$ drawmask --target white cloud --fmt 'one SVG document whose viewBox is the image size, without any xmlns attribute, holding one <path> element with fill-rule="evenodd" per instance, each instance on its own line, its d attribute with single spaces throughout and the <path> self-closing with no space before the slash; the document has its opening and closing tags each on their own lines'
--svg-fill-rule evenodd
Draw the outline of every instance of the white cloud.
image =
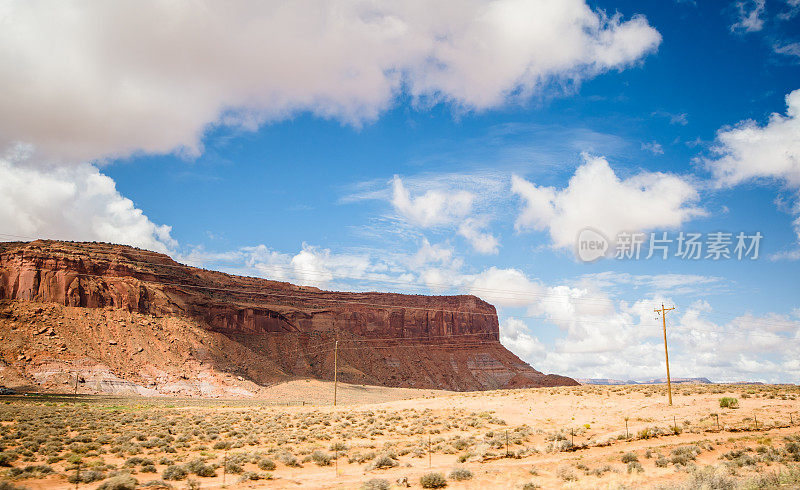
<svg viewBox="0 0 800 490">
<path fill-rule="evenodd" d="M 752 120 L 742 121 L 733 127 L 721 129 L 717 134 L 716 144 L 712 150 L 716 156 L 705 161 L 720 185 L 731 186 L 756 178 L 772 178 L 783 179 L 792 187 L 800 188 L 800 90 L 795 90 L 786 96 L 787 111 L 785 116 L 775 113 L 771 114 L 768 123 L 763 126 Z"/>
<path fill-rule="evenodd" d="M 765 0 L 749 0 L 737 2 L 736 6 L 738 10 L 738 21 L 731 26 L 731 32 L 755 32 L 763 29 L 764 22 L 761 17 L 765 8 Z"/>
<path fill-rule="evenodd" d="M 5 3 L 0 9 L 3 25 L 0 40 L 0 146 L 21 142 L 34 144 L 44 160 L 84 161 L 95 158 L 124 156 L 133 153 L 200 152 L 202 133 L 215 123 L 250 128 L 303 111 L 357 125 L 374 119 L 403 91 L 421 104 L 447 102 L 458 110 L 484 110 L 596 75 L 607 70 L 624 68 L 658 47 L 662 36 L 640 15 L 627 20 L 592 10 L 583 0 L 517 0 L 425 2 L 380 2 L 357 0 L 275 2 L 241 1 L 204 4 L 124 0 L 120 2 L 34 1 Z"/>
<path fill-rule="evenodd" d="M 489 225 L 485 219 L 467 218 L 459 226 L 458 233 L 469 241 L 475 251 L 485 254 L 497 254 L 499 250 L 499 242 L 497 238 L 489 232 L 483 230 Z"/>
<path fill-rule="evenodd" d="M 631 232 L 676 227 L 696 216 L 704 215 L 704 211 L 694 205 L 699 196 L 694 186 L 684 178 L 669 174 L 642 172 L 626 179 L 619 179 L 604 158 L 584 155 L 585 164 L 578 168 L 565 189 L 560 190 L 550 187 L 540 187 L 516 175 L 512 179 L 512 191 L 523 200 L 523 208 L 514 225 L 519 230 L 548 230 L 554 246 L 559 248 L 572 247 L 580 229 L 591 227 L 599 230 L 612 240 L 620 232 Z"/>
<path fill-rule="evenodd" d="M 669 119 L 670 124 L 675 124 L 684 126 L 688 124 L 688 113 L 673 113 L 661 110 L 657 110 L 659 111 L 655 111 L 650 115 L 656 116 L 660 116 Z"/>
<path fill-rule="evenodd" d="M 519 356 L 526 359 L 531 359 L 542 358 L 546 356 L 547 349 L 545 345 L 536 338 L 529 330 L 527 324 L 523 321 L 510 316 L 500 324 L 500 340 L 503 345 Z"/>
<path fill-rule="evenodd" d="M 501 342 L 539 370 L 564 374 L 579 378 L 645 379 L 664 377 L 663 346 L 660 320 L 652 310 L 661 303 L 674 304 L 670 299 L 657 295 L 629 304 L 591 287 L 579 288 L 563 286 L 551 286 L 535 307 L 538 312 L 531 321 L 512 317 L 501 322 Z M 707 302 L 699 301 L 668 315 L 668 329 L 672 375 L 676 377 L 707 377 L 716 381 L 743 381 L 789 382 L 800 375 L 800 363 L 795 362 L 800 354 L 800 337 L 797 333 L 800 324 L 797 319 L 784 315 L 769 314 L 761 316 L 745 315 L 726 321 L 715 321 L 715 312 Z M 542 332 L 547 330 L 547 324 L 555 324 L 564 333 L 550 342 L 544 342 L 534 334 L 531 324 L 539 325 Z"/>
<path fill-rule="evenodd" d="M 800 42 L 796 42 L 792 43 L 788 43 L 783 45 L 774 45 L 773 50 L 777 53 L 800 58 Z"/>
<path fill-rule="evenodd" d="M 14 158 L 0 158 L 0 228 L 5 233 L 24 237 L 82 241 L 101 241 L 124 244 L 166 253 L 178 246 L 170 235 L 171 227 L 164 225 L 156 225 L 129 199 L 124 197 L 118 192 L 114 181 L 90 164 L 62 167 L 41 168 L 22 165 Z"/>
<path fill-rule="evenodd" d="M 652 153 L 656 155 L 662 155 L 664 152 L 662 145 L 655 141 L 650 142 L 646 142 L 641 144 L 641 148 Z"/>
<path fill-rule="evenodd" d="M 733 127 L 721 129 L 717 134 L 716 144 L 712 149 L 714 157 L 705 159 L 705 164 L 712 172 L 719 186 L 732 186 L 755 179 L 778 179 L 793 189 L 800 190 L 800 90 L 795 90 L 786 96 L 787 111 L 785 116 L 775 113 L 771 114 L 768 123 L 762 126 L 752 120 L 744 120 Z M 799 216 L 794 222 L 795 230 L 800 241 L 800 201 L 795 207 L 795 214 Z"/>
<path fill-rule="evenodd" d="M 201 251 L 195 257 L 224 261 L 229 271 L 341 290 L 380 290 L 474 294 L 497 306 L 500 316 L 500 339 L 503 344 L 539 370 L 583 378 L 645 379 L 664 376 L 661 322 L 653 310 L 662 303 L 677 304 L 661 291 L 693 297 L 720 282 L 719 278 L 691 275 L 638 275 L 609 272 L 585 276 L 574 284 L 545 284 L 517 269 L 488 268 L 476 274 L 462 272 L 462 264 L 447 246 L 423 241 L 416 253 L 405 257 L 370 254 L 336 253 L 306 244 L 295 254 L 274 251 L 263 245 L 242 249 L 233 253 L 214 254 Z M 746 314 L 721 321 L 711 304 L 704 300 L 684 301 L 667 317 L 672 375 L 678 377 L 708 377 L 716 381 L 752 381 L 787 382 L 800 377 L 800 310 L 784 315 L 771 313 L 760 315 Z M 632 303 L 619 299 L 618 285 L 648 287 L 647 294 L 637 294 L 641 299 Z"/>
<path fill-rule="evenodd" d="M 506 307 L 528 306 L 536 302 L 541 296 L 544 290 L 542 285 L 529 279 L 524 272 L 514 268 L 504 269 L 491 267 L 478 274 L 464 277 L 462 281 L 465 285 L 465 290 L 495 305 Z"/>
<path fill-rule="evenodd" d="M 421 195 L 413 197 L 398 176 L 395 176 L 392 183 L 393 193 L 391 202 L 398 213 L 411 222 L 422 227 L 429 227 L 445 225 L 450 225 L 472 213 L 472 205 L 475 197 L 471 192 L 463 191 L 430 190 Z"/>
<path fill-rule="evenodd" d="M 409 222 L 422 228 L 443 227 L 457 227 L 457 233 L 466 239 L 475 251 L 485 254 L 498 254 L 499 242 L 495 236 L 486 229 L 490 226 L 488 216 L 473 216 L 473 205 L 477 197 L 474 193 L 464 190 L 456 190 L 444 188 L 430 189 L 420 195 L 412 196 L 400 177 L 394 176 L 392 183 L 392 192 L 391 203 L 398 214 Z"/>
<path fill-rule="evenodd" d="M 411 268 L 415 270 L 431 264 L 436 264 L 444 266 L 453 265 L 459 269 L 462 263 L 460 259 L 455 258 L 453 248 L 440 244 L 431 244 L 427 238 L 423 238 L 419 249 L 407 262 Z"/>
</svg>

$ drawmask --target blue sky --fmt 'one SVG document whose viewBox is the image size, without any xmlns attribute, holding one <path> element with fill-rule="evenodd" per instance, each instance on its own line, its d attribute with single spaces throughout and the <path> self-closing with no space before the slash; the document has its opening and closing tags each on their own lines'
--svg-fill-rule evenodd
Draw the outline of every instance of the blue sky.
<svg viewBox="0 0 800 490">
<path fill-rule="evenodd" d="M 36 15 L 43 3 L 15 4 L 2 14 L 17 29 L 0 36 L 0 66 L 5 66 L 0 99 L 0 228 L 9 235 L 128 243 L 163 252 L 192 265 L 337 289 L 477 294 L 499 307 L 502 343 L 538 369 L 578 377 L 646 378 L 662 376 L 660 321 L 652 310 L 663 302 L 678 307 L 669 317 L 673 376 L 705 376 L 718 381 L 748 380 L 797 382 L 800 375 L 800 306 L 797 301 L 800 251 L 800 91 L 800 4 L 791 0 L 743 2 L 572 2 L 505 1 L 446 4 L 430 13 L 420 4 L 393 5 L 334 2 L 296 7 L 243 3 L 225 13 L 168 10 L 149 3 L 142 13 L 127 5 L 92 7 L 65 4 L 46 19 Z M 613 238 L 620 232 L 762 233 L 758 260 L 621 260 L 609 257 L 587 264 L 575 257 L 573 236 L 589 226 Z M 173 17 L 170 30 L 148 37 L 145 27 L 153 16 Z M 197 23 L 220 35 L 216 44 L 195 31 Z"/>
</svg>

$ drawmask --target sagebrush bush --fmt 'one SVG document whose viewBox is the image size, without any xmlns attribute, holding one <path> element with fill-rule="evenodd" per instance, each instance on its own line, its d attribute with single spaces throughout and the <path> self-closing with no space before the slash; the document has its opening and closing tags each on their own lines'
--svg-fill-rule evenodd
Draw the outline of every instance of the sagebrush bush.
<svg viewBox="0 0 800 490">
<path fill-rule="evenodd" d="M 266 458 L 262 458 L 258 460 L 257 465 L 261 470 L 268 471 L 274 471 L 276 467 L 276 464 L 270 459 Z"/>
<path fill-rule="evenodd" d="M 721 408 L 738 408 L 738 399 L 731 397 L 723 397 L 719 399 L 719 404 Z"/>
<path fill-rule="evenodd" d="M 635 453 L 631 452 L 628 452 L 623 455 L 621 459 L 622 462 L 625 463 L 638 462 L 638 458 Z"/>
<path fill-rule="evenodd" d="M 460 481 L 472 479 L 473 475 L 471 471 L 465 468 L 454 468 L 449 475 L 450 480 Z"/>
<path fill-rule="evenodd" d="M 130 475 L 117 475 L 107 480 L 97 487 L 97 490 L 134 490 L 138 485 L 138 481 Z"/>
<path fill-rule="evenodd" d="M 167 481 L 171 480 L 176 481 L 185 479 L 187 476 L 187 472 L 185 468 L 181 466 L 175 465 L 171 465 L 163 470 L 162 474 L 162 478 Z"/>
<path fill-rule="evenodd" d="M 375 479 L 371 479 L 365 482 L 361 485 L 360 490 L 388 490 L 392 487 L 389 481 L 385 479 Z"/>
<path fill-rule="evenodd" d="M 376 469 L 381 469 L 393 467 L 397 466 L 398 462 L 393 458 L 389 455 L 383 455 L 376 458 L 372 464 L 372 467 Z"/>
<path fill-rule="evenodd" d="M 435 472 L 424 474 L 420 479 L 420 483 L 423 488 L 442 488 L 447 486 L 447 482 L 444 476 L 441 473 Z"/>
<path fill-rule="evenodd" d="M 318 450 L 311 453 L 311 458 L 317 465 L 322 466 L 326 466 L 330 465 L 331 459 L 330 455 Z"/>
</svg>

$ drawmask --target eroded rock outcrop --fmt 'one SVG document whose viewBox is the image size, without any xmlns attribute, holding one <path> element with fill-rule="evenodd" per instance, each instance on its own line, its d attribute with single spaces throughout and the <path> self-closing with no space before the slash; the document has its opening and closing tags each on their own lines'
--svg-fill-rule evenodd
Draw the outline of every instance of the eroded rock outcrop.
<svg viewBox="0 0 800 490">
<path fill-rule="evenodd" d="M 282 282 L 237 276 L 190 267 L 175 262 L 168 256 L 121 245 L 46 241 L 23 243 L 0 243 L 0 300 L 55 303 L 66 307 L 105 308 L 159 318 L 181 318 L 206 331 L 218 332 L 244 349 L 230 358 L 222 354 L 206 361 L 262 384 L 298 376 L 332 379 L 332 341 L 339 338 L 340 380 L 381 385 L 466 390 L 577 384 L 569 378 L 539 373 L 500 345 L 496 308 L 474 296 L 432 296 L 377 293 L 347 293 L 326 291 Z"/>
</svg>

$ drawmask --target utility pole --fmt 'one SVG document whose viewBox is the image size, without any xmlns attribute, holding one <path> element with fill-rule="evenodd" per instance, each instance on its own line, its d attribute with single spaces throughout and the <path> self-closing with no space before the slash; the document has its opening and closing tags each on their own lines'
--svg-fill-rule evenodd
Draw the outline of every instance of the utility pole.
<svg viewBox="0 0 800 490">
<path fill-rule="evenodd" d="M 667 312 L 675 309 L 675 307 L 667 308 L 664 307 L 663 302 L 661 309 L 655 309 L 654 311 L 662 315 L 663 334 L 665 351 L 666 369 L 667 377 L 668 395 L 669 405 L 672 405 L 671 378 L 670 379 L 669 361 L 667 344 L 666 327 L 666 314 Z"/>
<path fill-rule="evenodd" d="M 431 451 L 431 436 L 429 433 L 428 442 L 428 448 L 429 464 L 429 468 L 433 467 L 432 466 Z"/>
<path fill-rule="evenodd" d="M 337 400 L 338 378 L 338 338 L 335 342 L 334 366 L 334 401 L 333 405 L 336 406 Z"/>
</svg>

